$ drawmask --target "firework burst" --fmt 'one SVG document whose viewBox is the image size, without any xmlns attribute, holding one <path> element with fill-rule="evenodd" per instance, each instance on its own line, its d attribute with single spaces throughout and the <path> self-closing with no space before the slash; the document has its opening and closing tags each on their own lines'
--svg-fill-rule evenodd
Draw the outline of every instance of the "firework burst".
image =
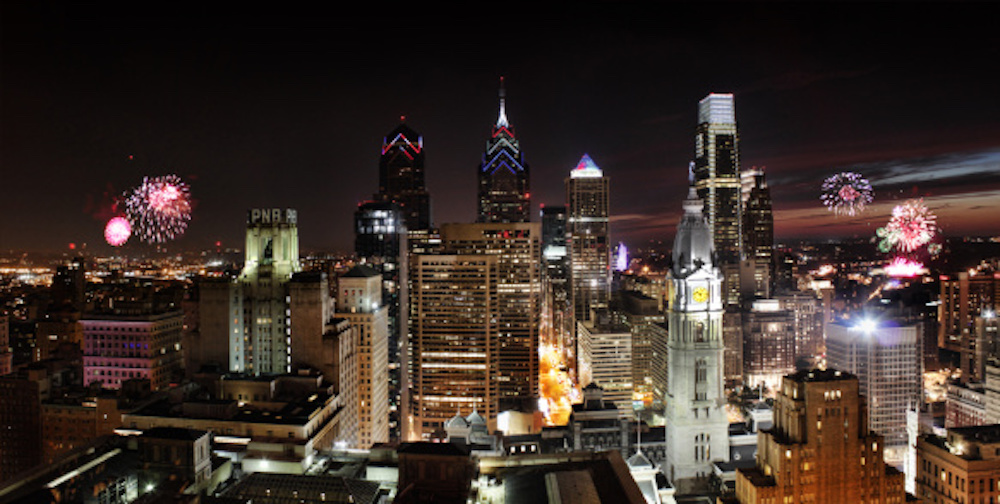
<svg viewBox="0 0 1000 504">
<path fill-rule="evenodd" d="M 126 213 L 133 229 L 142 241 L 150 243 L 161 243 L 175 238 L 184 233 L 191 216 L 191 199 L 188 185 L 175 175 L 168 175 L 157 177 L 145 177 L 142 184 L 125 195 L 125 203 Z"/>
<path fill-rule="evenodd" d="M 873 190 L 868 180 L 855 172 L 842 172 L 826 179 L 822 186 L 822 194 L 821 199 L 828 209 L 838 215 L 844 214 L 852 216 L 863 211 L 865 207 L 873 201 Z"/>
<path fill-rule="evenodd" d="M 894 249 L 904 253 L 911 253 L 930 243 L 938 232 L 936 217 L 924 204 L 922 199 L 907 200 L 904 204 L 894 207 L 890 221 L 884 228 L 879 228 L 876 232 L 877 236 L 882 239 L 878 248 L 885 253 Z M 932 254 L 935 250 L 929 250 Z"/>
<path fill-rule="evenodd" d="M 112 218 L 107 222 L 104 233 L 105 238 L 107 243 L 113 246 L 118 247 L 124 245 L 131 235 L 132 228 L 128 220 L 121 216 L 117 216 Z"/>
</svg>

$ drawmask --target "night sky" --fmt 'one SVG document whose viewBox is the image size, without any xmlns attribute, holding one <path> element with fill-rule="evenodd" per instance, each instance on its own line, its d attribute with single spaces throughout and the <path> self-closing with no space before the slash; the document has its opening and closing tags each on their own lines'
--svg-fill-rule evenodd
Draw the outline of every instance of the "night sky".
<svg viewBox="0 0 1000 504">
<path fill-rule="evenodd" d="M 298 208 L 302 250 L 352 251 L 354 208 L 376 192 L 381 138 L 398 124 L 400 116 L 425 139 L 427 182 L 435 224 L 474 220 L 477 166 L 498 111 L 498 77 L 505 76 L 508 114 L 532 172 L 532 204 L 564 204 L 564 178 L 585 152 L 612 178 L 612 239 L 638 247 L 652 240 L 672 241 L 693 153 L 698 101 L 710 92 L 735 92 L 743 167 L 764 166 L 773 195 L 777 238 L 869 236 L 887 221 L 892 203 L 923 196 L 947 235 L 1000 234 L 1000 31 L 996 6 L 964 3 L 726 4 L 576 4 L 538 14 L 520 4 L 483 4 L 481 11 L 424 10 L 418 3 L 389 4 L 347 16 L 302 8 L 280 12 L 210 9 L 199 4 L 165 3 L 118 9 L 47 2 L 3 3 L 0 77 L 0 249 L 64 250 L 71 241 L 99 253 L 110 251 L 102 235 L 112 199 L 149 175 L 178 174 L 190 184 L 196 207 L 187 234 L 168 245 L 168 250 L 242 247 L 246 210 L 256 207 Z M 876 204 L 858 218 L 836 218 L 818 202 L 823 178 L 847 169 L 862 171 L 875 187 Z M 139 253 L 150 249 L 131 240 L 124 250 Z"/>
</svg>

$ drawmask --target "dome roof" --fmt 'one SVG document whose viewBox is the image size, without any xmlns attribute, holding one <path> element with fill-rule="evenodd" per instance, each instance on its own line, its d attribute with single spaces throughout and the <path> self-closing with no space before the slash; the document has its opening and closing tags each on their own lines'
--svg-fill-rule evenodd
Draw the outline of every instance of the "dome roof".
<svg viewBox="0 0 1000 504">
<path fill-rule="evenodd" d="M 703 215 L 703 202 L 697 195 L 693 186 L 691 185 L 688 196 L 683 205 L 684 213 L 678 226 L 672 254 L 673 262 L 672 272 L 675 278 L 684 278 L 703 267 L 710 268 L 714 266 L 714 249 L 712 235 Z"/>
</svg>

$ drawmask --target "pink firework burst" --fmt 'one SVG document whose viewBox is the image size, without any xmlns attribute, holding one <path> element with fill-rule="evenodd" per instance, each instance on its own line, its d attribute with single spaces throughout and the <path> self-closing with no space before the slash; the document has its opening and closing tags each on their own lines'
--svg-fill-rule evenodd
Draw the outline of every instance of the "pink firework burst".
<svg viewBox="0 0 1000 504">
<path fill-rule="evenodd" d="M 900 277 L 909 278 L 914 277 L 922 273 L 924 265 L 922 263 L 902 257 L 895 257 L 885 268 L 887 275 L 891 277 Z"/>
<path fill-rule="evenodd" d="M 828 178 L 823 182 L 821 200 L 828 209 L 838 215 L 847 215 L 852 216 L 863 211 L 867 205 L 871 204 L 873 200 L 873 190 L 869 181 L 860 174 L 855 172 L 842 172 Z"/>
<path fill-rule="evenodd" d="M 107 223 L 104 231 L 104 235 L 107 243 L 113 246 L 118 247 L 124 245 L 131 235 L 132 228 L 128 220 L 121 216 L 117 216 L 110 219 Z"/>
<path fill-rule="evenodd" d="M 937 233 L 936 217 L 924 204 L 922 199 L 907 200 L 903 205 L 898 205 L 893 209 L 891 218 L 885 229 L 886 236 L 899 251 L 906 252 L 912 252 L 930 242 Z"/>
<path fill-rule="evenodd" d="M 165 176 L 144 178 L 143 183 L 126 194 L 125 203 L 128 218 L 139 238 L 149 243 L 161 243 L 175 238 L 183 233 L 191 216 L 191 201 L 189 186 L 174 174 Z"/>
</svg>

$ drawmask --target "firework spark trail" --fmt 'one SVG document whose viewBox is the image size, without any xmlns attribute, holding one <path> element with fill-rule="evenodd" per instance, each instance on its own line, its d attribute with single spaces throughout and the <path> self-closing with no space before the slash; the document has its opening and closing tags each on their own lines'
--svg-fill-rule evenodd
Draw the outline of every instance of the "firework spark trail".
<svg viewBox="0 0 1000 504">
<path fill-rule="evenodd" d="M 826 179 L 822 186 L 822 194 L 821 199 L 828 209 L 838 215 L 844 214 L 852 216 L 863 211 L 865 207 L 873 201 L 873 190 L 868 180 L 856 172 L 842 172 Z"/>
<path fill-rule="evenodd" d="M 157 177 L 145 177 L 142 184 L 125 195 L 126 213 L 134 231 L 142 241 L 150 243 L 161 243 L 175 238 L 183 234 L 191 217 L 191 206 L 190 191 L 188 185 L 175 175 L 168 175 Z"/>
</svg>

